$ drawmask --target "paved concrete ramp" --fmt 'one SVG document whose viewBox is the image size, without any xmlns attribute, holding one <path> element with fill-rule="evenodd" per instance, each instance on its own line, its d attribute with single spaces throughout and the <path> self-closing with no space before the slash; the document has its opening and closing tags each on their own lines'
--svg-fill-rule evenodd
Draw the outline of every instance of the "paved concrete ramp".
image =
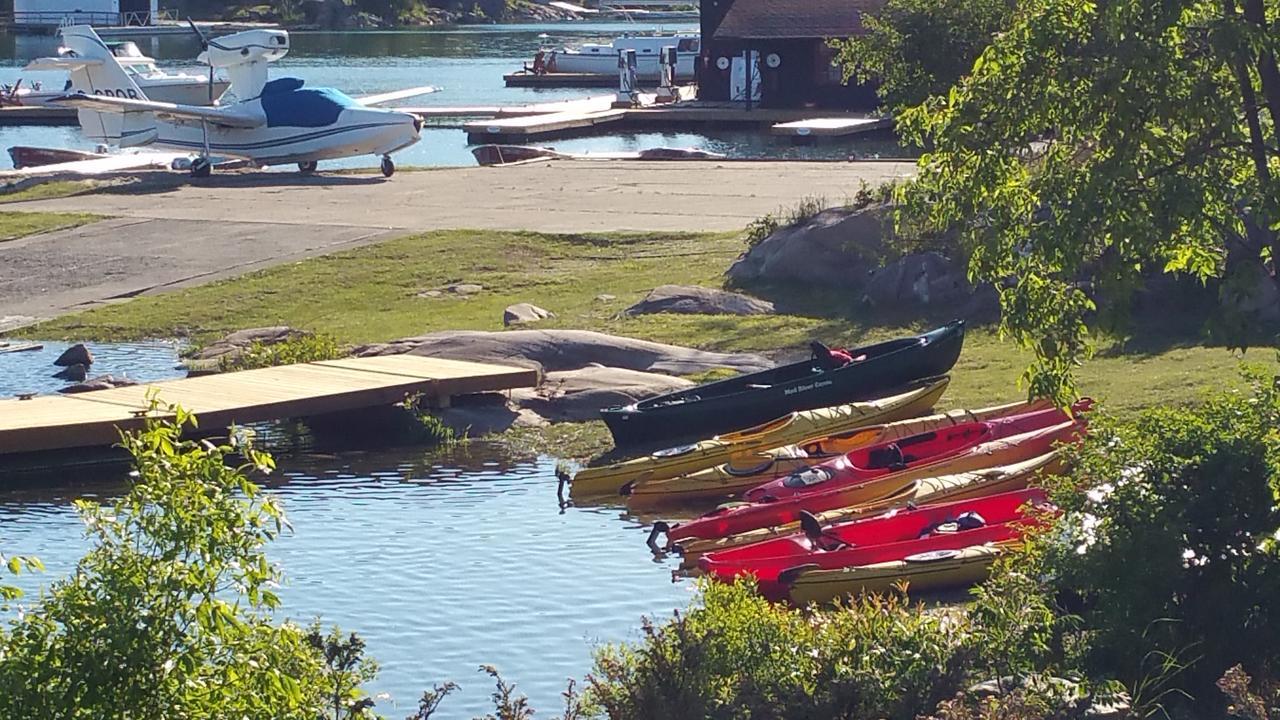
<svg viewBox="0 0 1280 720">
<path fill-rule="evenodd" d="M 202 429 L 390 405 L 413 393 L 439 402 L 456 395 L 536 386 L 539 378 L 536 370 L 436 358 L 402 355 L 315 362 L 180 379 L 68 396 L 42 396 L 25 399 L 0 400 L 0 455 L 53 450 L 110 446 L 119 440 L 119 431 L 140 429 L 149 417 L 168 417 L 168 412 L 149 412 L 152 396 L 164 405 L 176 404 L 197 415 Z"/>
</svg>

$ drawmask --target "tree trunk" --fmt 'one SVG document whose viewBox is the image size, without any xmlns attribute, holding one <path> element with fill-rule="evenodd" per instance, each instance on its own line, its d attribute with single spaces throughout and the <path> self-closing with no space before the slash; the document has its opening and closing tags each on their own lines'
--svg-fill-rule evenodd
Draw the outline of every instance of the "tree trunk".
<svg viewBox="0 0 1280 720">
<path fill-rule="evenodd" d="M 1275 55 L 1269 52 L 1263 52 L 1258 59 L 1257 64 L 1264 100 L 1272 120 L 1273 141 L 1277 150 L 1280 151 L 1280 72 Z M 1263 0 L 1244 0 L 1244 17 L 1264 33 L 1268 32 L 1265 9 Z"/>
</svg>

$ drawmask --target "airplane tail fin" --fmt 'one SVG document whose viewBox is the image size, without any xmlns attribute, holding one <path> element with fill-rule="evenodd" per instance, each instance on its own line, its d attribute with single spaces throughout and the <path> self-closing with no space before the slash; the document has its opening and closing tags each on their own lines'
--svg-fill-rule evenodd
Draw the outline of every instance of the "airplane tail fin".
<svg viewBox="0 0 1280 720">
<path fill-rule="evenodd" d="M 146 96 L 109 48 L 89 25 L 63 27 L 61 31 L 66 59 L 85 61 L 70 72 L 71 92 L 140 100 L 147 100 Z M 88 109 L 79 109 L 78 116 L 83 132 L 92 140 L 128 147 L 152 142 L 156 135 L 154 115 L 147 112 L 105 113 Z"/>
</svg>

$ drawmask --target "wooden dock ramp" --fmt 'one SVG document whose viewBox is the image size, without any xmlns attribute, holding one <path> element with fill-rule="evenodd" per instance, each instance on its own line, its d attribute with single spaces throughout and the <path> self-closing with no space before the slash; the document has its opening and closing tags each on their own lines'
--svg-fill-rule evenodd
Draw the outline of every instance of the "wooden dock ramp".
<svg viewBox="0 0 1280 720">
<path fill-rule="evenodd" d="M 627 115 L 627 109 L 606 109 L 605 110 L 560 112 L 548 114 L 477 121 L 464 124 L 463 129 L 467 132 L 469 144 L 520 142 L 574 130 L 581 130 L 621 120 Z"/>
<path fill-rule="evenodd" d="M 144 426 L 153 394 L 163 405 L 176 404 L 196 414 L 203 429 L 391 405 L 414 393 L 443 406 L 451 396 L 537 386 L 539 375 L 537 370 L 409 355 L 398 355 L 314 362 L 172 380 L 73 395 L 40 396 L 29 399 L 0 400 L 0 455 L 78 448 L 106 447 L 119 441 L 119 430 L 135 430 Z"/>
<path fill-rule="evenodd" d="M 774 124 L 771 129 L 772 134 L 802 138 L 825 137 L 841 137 L 890 127 L 892 121 L 888 118 L 842 117 L 821 117 Z"/>
</svg>

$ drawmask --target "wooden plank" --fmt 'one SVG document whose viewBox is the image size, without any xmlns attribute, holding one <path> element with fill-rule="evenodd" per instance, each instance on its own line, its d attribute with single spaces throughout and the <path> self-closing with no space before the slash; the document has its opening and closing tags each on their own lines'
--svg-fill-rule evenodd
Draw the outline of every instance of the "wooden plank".
<svg viewBox="0 0 1280 720">
<path fill-rule="evenodd" d="M 505 118 L 471 122 L 464 124 L 463 128 L 469 136 L 499 138 L 519 137 L 524 139 L 568 131 L 588 128 L 624 119 L 627 112 L 625 109 L 611 109 L 597 112 L 581 112 L 573 111 L 540 115 Z"/>
<path fill-rule="evenodd" d="M 317 362 L 186 378 L 67 396 L 46 396 L 25 400 L 0 400 L 0 454 L 108 445 L 118 440 L 118 430 L 140 428 L 152 396 L 165 405 L 176 404 L 196 414 L 204 428 L 330 413 L 397 403 L 410 394 L 421 394 L 429 399 L 536 385 L 539 379 L 537 370 L 407 355 Z"/>
<path fill-rule="evenodd" d="M 891 123 L 890 118 L 826 117 L 821 117 L 774 124 L 770 131 L 776 135 L 808 137 L 809 136 L 834 137 L 846 136 L 888 127 Z"/>
</svg>

